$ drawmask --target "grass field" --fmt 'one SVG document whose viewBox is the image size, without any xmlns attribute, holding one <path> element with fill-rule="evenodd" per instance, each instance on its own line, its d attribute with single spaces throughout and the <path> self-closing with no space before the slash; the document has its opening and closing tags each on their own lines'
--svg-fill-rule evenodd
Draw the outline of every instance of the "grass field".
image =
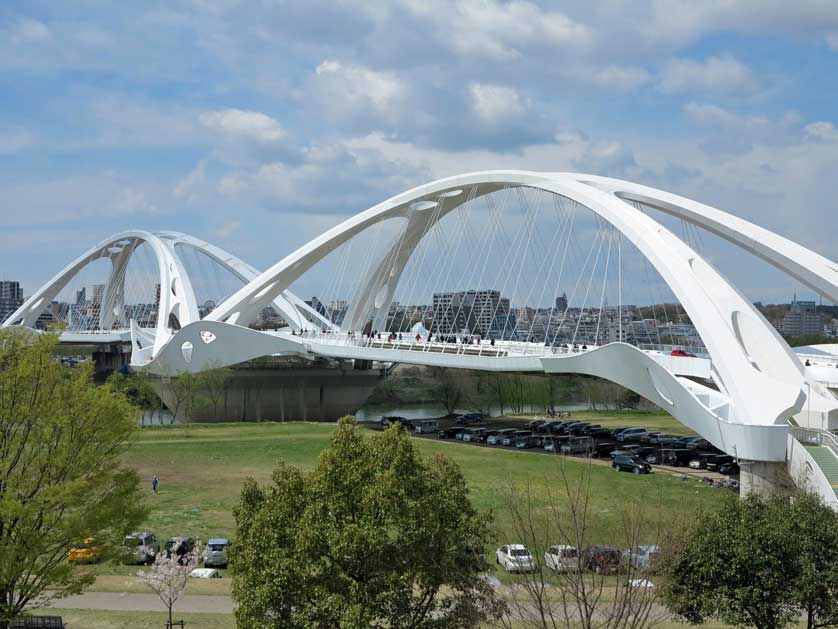
<svg viewBox="0 0 838 629">
<path fill-rule="evenodd" d="M 139 471 L 151 511 L 145 527 L 155 532 L 162 541 L 170 535 L 188 535 L 205 540 L 210 537 L 234 535 L 233 510 L 243 481 L 249 476 L 266 483 L 279 460 L 307 469 L 315 465 L 319 452 L 326 446 L 334 428 L 334 424 L 314 423 L 247 423 L 243 424 L 204 424 L 143 428 L 125 456 L 126 463 Z M 623 503 L 639 500 L 656 511 L 655 517 L 670 519 L 692 514 L 702 505 L 709 506 L 722 499 L 723 491 L 694 482 L 684 482 L 664 473 L 640 477 L 616 473 L 607 466 L 587 464 L 584 460 L 540 455 L 535 453 L 494 449 L 431 439 L 416 439 L 417 447 L 427 456 L 442 453 L 454 459 L 463 469 L 476 506 L 494 511 L 497 528 L 496 542 L 506 541 L 511 522 L 506 511 L 508 488 L 528 486 L 536 501 L 557 487 L 560 465 L 570 478 L 578 479 L 589 468 L 593 511 L 592 528 L 599 541 L 618 543 L 615 537 Z M 668 415 L 649 413 L 589 412 L 574 414 L 574 418 L 593 419 L 605 425 L 642 425 L 670 432 L 688 432 Z M 135 568 L 116 566 L 100 566 L 96 572 L 129 575 Z M 150 482 L 155 473 L 160 479 L 159 495 L 152 494 Z"/>
</svg>

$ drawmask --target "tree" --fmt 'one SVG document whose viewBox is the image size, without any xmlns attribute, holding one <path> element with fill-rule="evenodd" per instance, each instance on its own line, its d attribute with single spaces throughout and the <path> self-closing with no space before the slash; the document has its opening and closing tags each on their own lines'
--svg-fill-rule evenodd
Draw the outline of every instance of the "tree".
<svg viewBox="0 0 838 629">
<path fill-rule="evenodd" d="M 90 536 L 100 543 L 116 542 L 140 522 L 145 512 L 137 497 L 139 482 L 136 472 L 121 467 L 120 458 L 131 435 L 137 428 L 137 411 L 126 398 L 109 387 L 95 387 L 91 362 L 73 368 L 65 367 L 52 357 L 58 340 L 55 334 L 30 335 L 15 331 L 0 331 L 0 629 L 23 611 L 81 591 L 94 578 L 88 574 L 75 573 L 67 561 L 67 550 Z"/>
<path fill-rule="evenodd" d="M 199 386 L 207 397 L 207 411 L 211 410 L 213 420 L 217 420 L 219 405 L 224 401 L 226 407 L 226 396 L 234 372 L 228 367 L 217 367 L 207 370 L 198 375 Z"/>
<path fill-rule="evenodd" d="M 611 502 L 613 498 L 594 495 L 591 491 L 591 462 L 580 470 L 569 470 L 560 462 L 546 487 L 548 492 L 535 494 L 529 485 L 507 487 L 504 496 L 510 524 L 506 540 L 524 543 L 535 561 L 533 573 L 513 576 L 509 591 L 509 614 L 496 625 L 509 629 L 522 626 L 549 629 L 568 627 L 587 629 L 645 629 L 664 621 L 668 614 L 660 609 L 658 587 L 644 587 L 652 577 L 656 565 L 642 566 L 635 562 L 623 562 L 616 577 L 611 574 L 614 566 L 592 571 L 586 563 L 586 549 L 604 542 L 593 510 L 596 503 L 605 500 Z M 672 532 L 678 530 L 678 523 L 662 516 L 659 504 L 648 495 L 640 502 L 619 501 L 618 505 L 609 505 L 609 511 L 616 512 L 619 524 L 609 531 L 611 541 L 620 548 L 634 548 L 641 544 L 658 546 L 658 558 L 671 551 L 673 545 Z M 555 572 L 543 559 L 545 551 L 554 544 L 577 549 L 569 570 Z"/>
<path fill-rule="evenodd" d="M 753 626 L 759 629 L 775 629 L 785 626 L 798 617 L 800 612 L 797 589 L 801 563 L 798 554 L 801 549 L 791 517 L 794 511 L 787 498 L 776 496 L 765 498 L 752 494 L 740 500 L 731 496 L 718 511 L 695 519 L 696 525 L 687 540 L 682 551 L 663 564 L 666 574 L 664 593 L 666 603 L 673 613 L 690 623 L 700 624 L 713 617 L 736 626 Z"/>
<path fill-rule="evenodd" d="M 182 414 L 189 419 L 195 405 L 197 397 L 201 387 L 201 378 L 199 374 L 183 371 L 170 379 L 169 393 L 172 403 L 169 410 L 172 412 L 172 424 L 174 424 Z"/>
<path fill-rule="evenodd" d="M 168 628 L 173 628 L 173 606 L 184 593 L 188 584 L 190 573 L 200 564 L 201 552 L 197 546 L 187 553 L 177 553 L 179 544 L 168 554 L 161 552 L 155 558 L 150 570 L 137 572 L 137 576 L 155 593 L 168 610 Z"/>
<path fill-rule="evenodd" d="M 463 476 L 457 465 L 441 455 L 431 460 L 422 459 L 400 426 L 392 426 L 375 437 L 363 438 L 353 418 L 343 418 L 314 470 L 307 473 L 283 463 L 274 471 L 272 484 L 261 488 L 251 479 L 245 483 L 235 514 L 237 530 L 230 563 L 235 579 L 233 587 L 238 625 L 260 629 L 275 628 L 383 627 L 426 628 L 472 627 L 502 610 L 490 586 L 479 577 L 484 564 L 481 553 L 488 539 L 489 516 L 473 509 Z"/>
<path fill-rule="evenodd" d="M 799 559 L 799 572 L 795 585 L 795 592 L 797 604 L 805 615 L 808 629 L 838 625 L 838 514 L 831 508 L 823 503 L 816 494 L 806 493 L 795 498 L 794 502 L 789 505 L 789 514 L 788 518 Z"/>
<path fill-rule="evenodd" d="M 429 373 L 435 382 L 432 392 L 435 401 L 444 406 L 448 415 L 453 415 L 463 400 L 464 394 L 464 385 L 461 374 L 456 369 L 444 367 L 428 367 Z"/>
<path fill-rule="evenodd" d="M 141 372 L 126 374 L 118 371 L 111 374 L 105 383 L 115 391 L 122 394 L 135 406 L 145 411 L 158 411 L 163 407 L 163 403 L 152 386 L 150 377 L 147 373 Z"/>
</svg>

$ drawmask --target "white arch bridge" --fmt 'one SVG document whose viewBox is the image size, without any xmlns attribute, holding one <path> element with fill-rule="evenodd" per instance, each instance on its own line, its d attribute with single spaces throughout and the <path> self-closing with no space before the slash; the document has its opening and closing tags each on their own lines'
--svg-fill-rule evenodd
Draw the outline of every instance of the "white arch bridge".
<svg viewBox="0 0 838 629">
<path fill-rule="evenodd" d="M 132 231 L 116 234 L 87 251 L 37 291 L 2 326 L 32 327 L 91 263 L 104 264 L 107 270 L 92 302 L 79 297 L 67 307 L 65 342 L 131 342 L 131 367 L 163 375 L 240 363 L 268 355 L 316 356 L 344 360 L 415 364 L 489 371 L 594 375 L 622 385 L 647 398 L 729 454 L 757 462 L 784 462 L 790 423 L 821 430 L 838 428 L 838 357 L 827 355 L 805 364 L 745 297 L 701 256 L 702 232 L 714 234 L 767 262 L 829 300 L 838 303 L 838 264 L 781 236 L 725 212 L 674 194 L 621 180 L 582 174 L 520 171 L 488 171 L 455 176 L 416 187 L 351 217 L 260 272 L 224 250 L 180 233 Z M 702 342 L 688 351 L 674 353 L 630 337 L 639 324 L 626 314 L 637 309 L 622 302 L 640 268 L 647 274 L 635 282 L 667 291 L 668 297 L 649 303 L 680 303 L 680 320 L 687 318 Z M 233 288 L 204 309 L 198 297 L 203 282 L 185 261 L 187 251 L 216 266 L 233 280 Z M 290 290 L 297 280 L 317 271 L 331 285 L 333 302 L 308 305 Z M 142 247 L 156 263 L 156 270 L 129 278 L 131 261 Z M 398 306 L 407 298 L 431 300 L 431 322 Z M 253 329 L 270 306 L 288 325 L 277 329 Z M 130 291 L 145 292 L 149 312 L 139 313 Z M 545 294 L 552 300 L 560 290 L 571 293 L 567 303 L 544 307 Z M 517 311 L 502 295 L 511 294 L 516 306 L 535 306 Z M 680 237 L 665 222 L 683 225 Z"/>
</svg>

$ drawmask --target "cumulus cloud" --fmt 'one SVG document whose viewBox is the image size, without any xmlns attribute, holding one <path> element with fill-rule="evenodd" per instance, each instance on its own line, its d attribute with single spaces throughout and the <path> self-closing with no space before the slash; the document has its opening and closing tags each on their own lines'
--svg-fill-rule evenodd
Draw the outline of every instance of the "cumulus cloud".
<svg viewBox="0 0 838 629">
<path fill-rule="evenodd" d="M 204 126 L 230 136 L 238 138 L 244 138 L 261 143 L 271 143 L 281 140 L 286 134 L 279 123 L 271 117 L 259 112 L 234 109 L 226 110 L 204 112 L 199 116 L 199 120 Z"/>
<path fill-rule="evenodd" d="M 806 125 L 804 128 L 806 138 L 810 140 L 828 142 L 834 142 L 838 141 L 838 130 L 831 122 L 823 121 L 819 121 Z"/>
<path fill-rule="evenodd" d="M 749 67 L 732 56 L 724 55 L 707 57 L 703 60 L 683 59 L 674 59 L 667 62 L 662 71 L 659 86 L 661 90 L 669 94 L 708 93 L 716 93 L 730 95 L 748 95 L 759 89 L 759 84 Z"/>
<path fill-rule="evenodd" d="M 483 120 L 490 123 L 494 123 L 505 118 L 514 117 L 522 114 L 528 109 L 529 105 L 514 88 L 499 85 L 472 83 L 469 88 L 473 110 Z"/>
<path fill-rule="evenodd" d="M 309 107 L 313 105 L 322 114 L 334 121 L 347 125 L 351 128 L 381 126 L 392 127 L 407 108 L 406 97 L 408 89 L 404 81 L 393 73 L 374 70 L 364 65 L 344 62 L 332 59 L 320 61 L 298 96 L 299 101 Z"/>
</svg>

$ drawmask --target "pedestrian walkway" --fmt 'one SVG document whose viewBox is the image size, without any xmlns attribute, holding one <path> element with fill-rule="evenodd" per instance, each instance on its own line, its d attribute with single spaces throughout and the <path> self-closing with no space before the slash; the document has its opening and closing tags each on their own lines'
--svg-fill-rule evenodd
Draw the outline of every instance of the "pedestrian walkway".
<svg viewBox="0 0 838 629">
<path fill-rule="evenodd" d="M 120 611 L 168 611 L 156 594 L 147 593 L 87 592 L 53 601 L 51 606 L 62 609 L 94 609 Z M 203 613 L 232 614 L 234 610 L 234 605 L 231 597 L 215 595 L 185 595 L 175 603 L 174 610 L 178 613 Z"/>
<path fill-rule="evenodd" d="M 838 458 L 827 446 L 811 445 L 803 445 L 815 461 L 829 482 L 837 497 L 838 495 Z"/>
</svg>

